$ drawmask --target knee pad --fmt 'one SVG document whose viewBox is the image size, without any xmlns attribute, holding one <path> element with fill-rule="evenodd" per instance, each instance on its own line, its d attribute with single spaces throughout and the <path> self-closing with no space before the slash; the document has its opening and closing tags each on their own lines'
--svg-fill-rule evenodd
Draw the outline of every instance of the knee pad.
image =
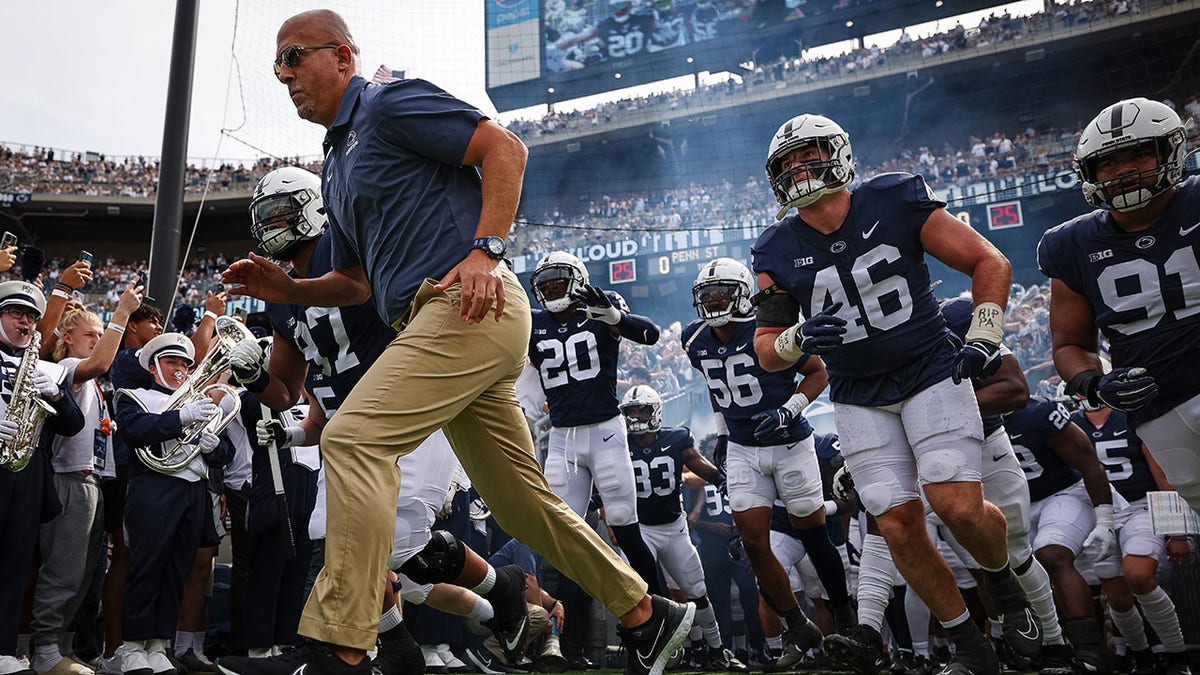
<svg viewBox="0 0 1200 675">
<path fill-rule="evenodd" d="M 636 505 L 631 501 L 636 500 L 636 496 L 630 495 L 634 499 L 630 500 L 619 499 L 617 500 L 605 501 L 604 505 L 605 511 L 605 519 L 610 526 L 616 527 L 629 525 L 637 523 L 636 514 Z"/>
<path fill-rule="evenodd" d="M 789 514 L 798 518 L 803 518 L 812 515 L 819 509 L 824 509 L 824 502 L 820 500 L 808 499 L 796 499 L 786 504 L 786 509 Z"/>
<path fill-rule="evenodd" d="M 892 480 L 883 481 L 857 487 L 858 494 L 864 508 L 873 516 L 877 517 L 901 502 L 892 503 L 898 492 L 897 487 L 900 487 Z"/>
<path fill-rule="evenodd" d="M 917 470 L 920 481 L 924 484 L 968 480 L 980 481 L 978 473 L 972 477 L 968 474 L 966 461 L 962 451 L 954 448 L 943 448 L 922 453 L 917 459 Z"/>
<path fill-rule="evenodd" d="M 465 563 L 466 549 L 451 533 L 441 530 L 432 531 L 431 539 L 421 551 L 404 563 L 398 571 L 419 584 L 451 583 L 461 575 Z"/>
</svg>

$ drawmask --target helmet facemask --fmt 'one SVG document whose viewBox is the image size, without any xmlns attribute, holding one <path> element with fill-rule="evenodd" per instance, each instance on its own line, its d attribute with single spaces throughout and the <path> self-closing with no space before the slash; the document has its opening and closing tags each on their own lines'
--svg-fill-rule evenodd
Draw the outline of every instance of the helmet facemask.
<svg viewBox="0 0 1200 675">
<path fill-rule="evenodd" d="M 841 134 L 831 136 L 803 138 L 800 142 L 781 146 L 770 158 L 768 173 L 772 190 L 782 208 L 776 218 L 781 218 L 791 208 L 804 208 L 815 202 L 823 196 L 846 188 L 853 180 L 855 173 L 850 151 L 848 138 Z M 798 164 L 786 170 L 782 169 L 783 160 L 791 153 L 814 145 L 823 159 L 815 159 Z"/>
<path fill-rule="evenodd" d="M 564 263 L 556 263 L 544 267 L 535 272 L 531 281 L 536 297 L 546 310 L 556 313 L 568 310 L 576 302 L 572 296 L 577 291 L 581 289 L 585 282 L 574 267 Z"/>
<path fill-rule="evenodd" d="M 749 298 L 742 284 L 727 280 L 715 280 L 697 284 L 693 289 L 694 306 L 699 317 L 712 327 L 721 327 L 733 321 L 746 320 L 744 308 L 749 306 Z"/>
<path fill-rule="evenodd" d="M 251 205 L 252 228 L 251 233 L 266 255 L 276 260 L 284 261 L 293 259 L 298 243 L 320 236 L 324 226 L 315 226 L 309 222 L 305 214 L 305 209 L 315 197 L 308 189 L 265 196 L 254 201 Z"/>
<path fill-rule="evenodd" d="M 1123 212 L 1135 211 L 1149 204 L 1155 197 L 1169 189 L 1181 180 L 1184 172 L 1183 155 L 1185 132 L 1181 127 L 1164 137 L 1138 139 L 1131 142 L 1118 145 L 1091 156 L 1075 160 L 1076 170 L 1081 176 L 1084 195 L 1088 202 L 1096 206 Z M 1131 149 L 1153 153 L 1158 158 L 1155 166 L 1135 172 L 1125 173 L 1104 181 L 1098 179 L 1099 168 L 1107 158 L 1118 152 L 1125 152 Z"/>
</svg>

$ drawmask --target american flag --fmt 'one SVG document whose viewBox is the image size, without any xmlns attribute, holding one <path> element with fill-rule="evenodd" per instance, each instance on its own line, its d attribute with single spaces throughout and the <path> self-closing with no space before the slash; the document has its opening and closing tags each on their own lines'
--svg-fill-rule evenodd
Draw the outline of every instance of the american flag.
<svg viewBox="0 0 1200 675">
<path fill-rule="evenodd" d="M 383 84 L 404 79 L 406 73 L 402 70 L 397 71 L 389 69 L 386 65 L 380 65 L 373 77 L 372 82 L 379 84 Z"/>
</svg>

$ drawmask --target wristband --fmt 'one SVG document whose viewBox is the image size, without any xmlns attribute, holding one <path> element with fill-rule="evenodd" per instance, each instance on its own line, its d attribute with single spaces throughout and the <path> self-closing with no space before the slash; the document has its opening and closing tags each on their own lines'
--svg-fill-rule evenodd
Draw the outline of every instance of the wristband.
<svg viewBox="0 0 1200 675">
<path fill-rule="evenodd" d="M 107 329 L 116 331 L 120 334 L 124 334 L 126 329 L 124 325 L 119 325 L 111 321 L 107 325 Z"/>
<path fill-rule="evenodd" d="M 799 360 L 804 354 L 797 343 L 796 336 L 802 325 L 798 323 L 783 331 L 777 337 L 774 344 L 775 350 L 779 357 L 786 361 L 793 363 Z"/>
<path fill-rule="evenodd" d="M 62 327 L 56 327 L 53 332 L 55 337 L 57 338 L 61 338 L 63 334 L 61 328 Z"/>
<path fill-rule="evenodd" d="M 1103 526 L 1109 529 L 1113 529 L 1114 523 L 1114 508 L 1112 504 L 1101 504 L 1094 507 L 1097 526 Z"/>
<path fill-rule="evenodd" d="M 57 290 L 61 289 L 68 294 L 72 292 L 76 289 L 67 284 L 63 282 L 56 282 L 54 288 Z"/>
<path fill-rule="evenodd" d="M 836 515 L 838 511 L 838 506 L 835 500 L 826 500 L 824 503 L 824 508 L 826 517 L 830 517 Z"/>
<path fill-rule="evenodd" d="M 795 416 L 801 415 L 810 402 L 807 396 L 801 392 L 797 392 L 787 401 L 781 406 L 791 412 Z"/>
<path fill-rule="evenodd" d="M 202 318 L 211 318 L 215 321 L 218 317 L 216 313 L 210 310 L 206 310 Z"/>
<path fill-rule="evenodd" d="M 979 340 L 995 346 L 1001 344 L 1003 337 L 1003 323 L 1004 311 L 997 303 L 989 302 L 982 302 L 974 308 L 969 328 L 964 339 L 968 342 Z"/>
<path fill-rule="evenodd" d="M 54 289 L 51 294 L 52 297 L 60 297 L 70 301 L 72 295 L 67 291 L 61 290 L 57 285 Z"/>
<path fill-rule="evenodd" d="M 714 412 L 714 420 L 717 436 L 728 436 L 729 432 L 722 413 L 718 412 Z"/>
</svg>

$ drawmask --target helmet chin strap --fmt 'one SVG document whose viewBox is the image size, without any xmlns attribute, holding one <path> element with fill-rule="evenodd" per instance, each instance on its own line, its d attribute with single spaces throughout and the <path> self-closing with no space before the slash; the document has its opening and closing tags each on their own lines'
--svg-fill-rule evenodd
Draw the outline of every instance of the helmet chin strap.
<svg viewBox="0 0 1200 675">
<path fill-rule="evenodd" d="M 0 336 L 2 336 L 4 341 L 15 349 L 21 349 L 29 346 L 30 341 L 28 337 L 22 343 L 12 338 L 4 327 L 2 323 L 0 323 Z"/>
<path fill-rule="evenodd" d="M 156 370 L 155 379 L 158 384 L 173 391 L 177 389 L 186 377 L 182 372 L 176 372 L 174 378 L 176 380 L 174 384 L 166 382 L 165 373 L 161 364 L 161 356 L 154 356 L 154 363 Z"/>
</svg>

